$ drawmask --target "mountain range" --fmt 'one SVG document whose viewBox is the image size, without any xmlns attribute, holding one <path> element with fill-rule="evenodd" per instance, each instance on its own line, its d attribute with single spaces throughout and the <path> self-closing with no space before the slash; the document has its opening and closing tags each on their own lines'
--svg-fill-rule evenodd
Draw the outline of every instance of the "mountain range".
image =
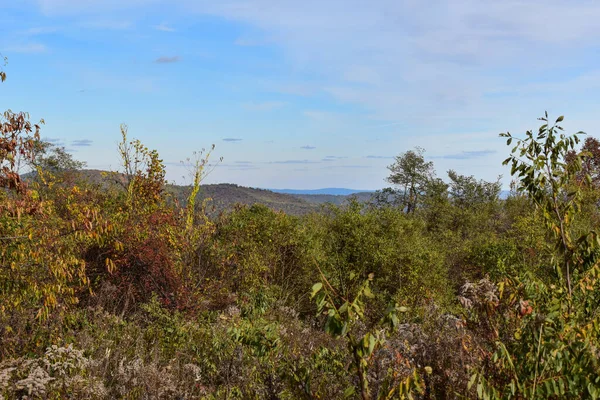
<svg viewBox="0 0 600 400">
<path fill-rule="evenodd" d="M 296 195 L 332 195 L 347 196 L 352 194 L 361 193 L 374 193 L 374 190 L 360 190 L 344 188 L 324 188 L 320 189 L 305 189 L 307 190 L 299 189 L 266 189 L 278 193 L 282 193 Z"/>
</svg>

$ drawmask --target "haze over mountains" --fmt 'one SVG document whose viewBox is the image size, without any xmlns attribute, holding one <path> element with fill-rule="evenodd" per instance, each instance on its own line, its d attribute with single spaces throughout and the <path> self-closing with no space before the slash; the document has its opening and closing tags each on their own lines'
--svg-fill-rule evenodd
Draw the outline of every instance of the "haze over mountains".
<svg viewBox="0 0 600 400">
<path fill-rule="evenodd" d="M 201 185 L 199 196 L 200 201 L 210 199 L 207 203 L 207 213 L 212 214 L 231 209 L 237 204 L 251 205 L 256 204 L 261 204 L 273 209 L 292 215 L 302 215 L 319 210 L 321 206 L 327 204 L 342 205 L 348 202 L 350 198 L 355 198 L 362 203 L 370 200 L 374 192 L 359 192 L 353 191 L 349 194 L 328 194 L 328 189 L 322 189 L 324 193 L 311 193 L 307 191 L 298 190 L 297 193 L 282 193 L 267 189 L 253 188 L 227 183 Z M 188 190 L 185 186 L 170 185 L 168 189 L 177 193 L 177 198 L 184 201 Z"/>
<path fill-rule="evenodd" d="M 357 193 L 361 193 L 368 192 L 374 193 L 374 190 L 360 190 L 344 188 L 323 188 L 321 189 L 305 189 L 307 190 L 299 189 L 266 189 L 278 193 L 294 194 L 319 195 L 340 195 L 345 196 Z"/>
</svg>

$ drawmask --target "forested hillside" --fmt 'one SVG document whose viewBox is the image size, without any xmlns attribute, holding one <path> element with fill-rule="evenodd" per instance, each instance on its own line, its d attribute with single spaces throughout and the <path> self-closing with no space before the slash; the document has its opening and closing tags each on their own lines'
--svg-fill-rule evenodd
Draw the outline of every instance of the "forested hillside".
<svg viewBox="0 0 600 400">
<path fill-rule="evenodd" d="M 363 203 L 367 203 L 373 200 L 377 193 L 367 192 L 360 192 L 348 195 L 310 194 L 294 194 L 282 193 L 269 190 L 222 183 L 223 184 L 203 184 L 197 194 L 195 201 L 198 206 L 204 205 L 204 212 L 211 216 L 215 216 L 222 212 L 233 209 L 237 205 L 246 205 L 251 206 L 257 204 L 264 205 L 271 209 L 291 215 L 299 216 L 320 210 L 322 205 L 332 204 L 337 206 L 347 204 L 353 199 Z M 70 174 L 72 184 L 86 184 L 95 185 L 99 188 L 110 188 L 124 191 L 124 183 L 126 179 L 123 174 L 106 171 L 87 169 L 75 169 L 68 165 L 68 161 L 64 158 L 62 169 Z M 165 191 L 183 206 L 187 203 L 190 187 L 171 183 L 165 183 Z M 28 172 L 22 177 L 26 180 L 31 180 L 37 176 L 37 172 Z M 59 152 L 63 151 L 56 148 L 48 151 Z"/>
<path fill-rule="evenodd" d="M 451 171 L 439 178 L 421 149 L 403 151 L 390 167 L 390 187 L 370 202 L 349 201 L 341 206 L 317 207 L 266 192 L 260 202 L 291 212 L 276 211 L 262 204 L 242 205 L 210 217 L 199 196 L 206 158 L 196 160 L 192 185 L 174 194 L 165 183 L 165 167 L 157 151 L 148 149 L 122 126 L 118 151 L 123 165 L 111 184 L 76 177 L 83 165 L 63 150 L 40 140 L 41 125 L 30 122 L 27 113 L 6 111 L 0 121 L 0 398 L 66 399 L 297 399 L 596 398 L 600 397 L 600 241 L 597 230 L 600 219 L 600 142 L 590 136 L 565 134 L 557 121 L 542 118 L 539 129 L 518 135 L 502 134 L 515 185 L 507 199 L 499 199 L 501 185 Z M 25 164 L 37 172 L 31 179 L 23 180 L 18 171 Z M 203 193 L 217 199 L 227 185 L 217 185 Z M 309 206 L 313 212 L 293 212 Z"/>
</svg>

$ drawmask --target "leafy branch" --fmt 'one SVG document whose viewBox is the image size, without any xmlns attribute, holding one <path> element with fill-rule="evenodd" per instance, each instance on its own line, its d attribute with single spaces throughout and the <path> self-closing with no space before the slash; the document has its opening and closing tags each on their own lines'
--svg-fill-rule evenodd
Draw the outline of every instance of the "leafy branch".
<svg viewBox="0 0 600 400">
<path fill-rule="evenodd" d="M 395 329 L 399 323 L 398 314 L 407 311 L 407 307 L 399 307 L 396 303 L 388 308 L 379 324 L 379 328 L 373 329 L 361 335 L 356 328 L 357 322 L 364 318 L 366 299 L 373 298 L 373 294 L 370 287 L 374 276 L 371 272 L 358 288 L 353 298 L 345 298 L 339 295 L 319 268 L 323 282 L 319 282 L 313 285 L 312 289 L 311 298 L 315 299 L 318 312 L 327 314 L 327 320 L 325 324 L 325 331 L 336 338 L 344 338 L 352 355 L 352 364 L 356 371 L 360 388 L 360 395 L 363 400 L 371 399 L 371 392 L 368 380 L 368 372 L 369 360 L 377 348 L 385 343 L 388 332 Z M 345 393 L 348 397 L 354 393 L 354 387 L 349 387 Z M 356 277 L 354 273 L 350 273 L 349 278 L 352 282 Z"/>
</svg>

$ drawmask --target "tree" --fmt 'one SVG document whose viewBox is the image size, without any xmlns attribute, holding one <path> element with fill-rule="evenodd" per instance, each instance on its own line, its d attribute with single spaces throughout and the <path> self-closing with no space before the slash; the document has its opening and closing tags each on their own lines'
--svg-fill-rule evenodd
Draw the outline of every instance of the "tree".
<svg viewBox="0 0 600 400">
<path fill-rule="evenodd" d="M 35 152 L 34 158 L 31 162 L 31 166 L 36 169 L 39 168 L 46 172 L 50 172 L 55 174 L 70 171 L 75 171 L 84 168 L 88 164 L 85 162 L 76 160 L 63 146 L 59 146 L 47 141 L 41 140 L 36 142 L 34 150 Z"/>
<path fill-rule="evenodd" d="M 592 137 L 587 137 L 585 140 L 581 150 L 581 162 L 582 160 L 581 170 L 576 174 L 577 182 L 584 183 L 586 175 L 590 177 L 592 185 L 596 188 L 600 187 L 600 141 Z M 568 164 L 572 164 L 577 162 L 578 153 L 571 149 L 566 155 L 565 159 Z"/>
<path fill-rule="evenodd" d="M 529 130 L 523 139 L 514 137 L 509 133 L 503 133 L 508 145 L 518 142 L 503 164 L 511 164 L 511 174 L 517 176 L 520 191 L 526 193 L 536 206 L 555 245 L 551 263 L 558 276 L 525 273 L 509 276 L 497 286 L 499 302 L 487 312 L 488 320 L 495 324 L 497 350 L 491 357 L 493 370 L 476 370 L 469 381 L 469 388 L 475 387 L 479 399 L 513 399 L 600 398 L 600 365 L 598 361 L 600 330 L 598 323 L 598 309 L 600 289 L 599 238 L 596 231 L 585 232 L 578 238 L 572 238 L 574 221 L 581 214 L 582 187 L 572 184 L 582 169 L 584 153 L 573 154 L 571 163 L 566 161 L 567 154 L 574 151 L 582 131 L 572 135 L 565 135 L 561 126 L 562 116 L 550 125 L 547 113 L 540 120 L 544 122 L 536 134 Z"/>
<path fill-rule="evenodd" d="M 24 192 L 26 189 L 26 185 L 22 180 L 20 174 L 20 164 L 22 160 L 31 160 L 34 155 L 35 142 L 39 139 L 39 133 L 40 125 L 29 122 L 29 114 L 23 112 L 17 113 L 7 110 L 0 117 L 0 187 L 14 189 L 18 192 Z"/>
<path fill-rule="evenodd" d="M 572 292 L 571 276 L 573 268 L 582 262 L 577 258 L 577 246 L 583 239 L 576 241 L 571 237 L 571 226 L 580 206 L 582 194 L 581 190 L 569 188 L 569 183 L 573 182 L 578 174 L 582 171 L 582 160 L 584 155 L 580 153 L 573 156 L 573 161 L 567 163 L 567 156 L 580 141 L 579 136 L 584 132 L 578 132 L 570 136 L 560 133 L 564 130 L 559 124 L 565 118 L 561 115 L 552 126 L 548 122 L 548 114 L 539 119 L 544 122 L 535 135 L 532 131 L 527 131 L 524 139 L 514 137 L 509 133 L 502 133 L 500 137 L 506 137 L 508 146 L 514 140 L 518 143 L 512 150 L 512 154 L 504 161 L 504 165 L 511 164 L 511 175 L 517 175 L 520 182 L 519 190 L 528 194 L 542 214 L 548 228 L 556 238 L 556 247 L 562 259 L 562 270 L 557 271 L 566 284 L 570 296 Z"/>
<path fill-rule="evenodd" d="M 413 149 L 401 154 L 395 158 L 395 163 L 387 167 L 392 172 L 387 179 L 387 181 L 399 187 L 400 193 L 401 203 L 406 212 L 410 213 L 414 212 L 419 203 L 420 199 L 424 193 L 428 182 L 432 180 L 434 175 L 433 162 L 426 162 L 423 155 L 425 150 L 417 146 L 414 151 Z"/>
<path fill-rule="evenodd" d="M 450 191 L 450 196 L 455 205 L 462 207 L 468 207 L 479 204 L 491 203 L 498 200 L 501 189 L 501 184 L 499 179 L 495 182 L 489 182 L 482 180 L 478 180 L 473 176 L 460 175 L 453 170 L 449 170 L 448 175 L 451 181 L 449 185 Z"/>
</svg>

